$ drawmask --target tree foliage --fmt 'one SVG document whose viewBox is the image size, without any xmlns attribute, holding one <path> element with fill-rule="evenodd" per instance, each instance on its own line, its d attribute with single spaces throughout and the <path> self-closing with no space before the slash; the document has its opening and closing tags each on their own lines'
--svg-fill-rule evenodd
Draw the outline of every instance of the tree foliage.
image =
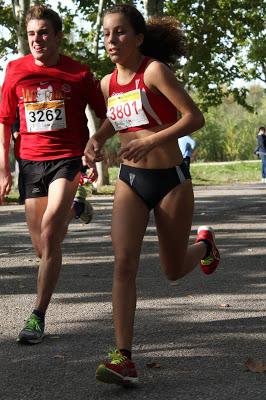
<svg viewBox="0 0 266 400">
<path fill-rule="evenodd" d="M 242 79 L 246 81 L 250 81 L 255 78 L 262 79 L 263 53 L 260 53 L 261 47 L 265 47 L 266 39 L 265 22 L 266 2 L 262 0 L 217 0 L 202 0 L 198 2 L 191 0 L 172 0 L 165 2 L 165 12 L 170 15 L 176 15 L 182 23 L 188 38 L 189 55 L 182 71 L 182 76 L 188 87 L 197 89 L 202 103 L 206 108 L 212 105 L 217 105 L 221 103 L 223 97 L 231 93 L 238 103 L 246 106 L 247 89 L 242 87 L 241 89 L 234 88 L 233 84 L 236 79 Z M 265 63 L 264 65 L 264 78 L 265 76 Z"/>
<path fill-rule="evenodd" d="M 196 161 L 233 161 L 254 159 L 253 151 L 256 145 L 256 136 L 259 126 L 265 125 L 266 115 L 266 98 L 262 86 L 251 86 L 247 99 L 254 109 L 254 113 L 250 113 L 235 102 L 233 96 L 229 95 L 219 106 L 211 107 L 205 114 L 206 123 L 204 128 L 197 132 L 193 136 L 197 142 Z"/>
<path fill-rule="evenodd" d="M 0 59 L 10 53 L 15 53 L 17 50 L 17 36 L 15 19 L 13 13 L 13 9 L 12 4 L 6 5 L 5 0 L 0 0 L 0 27 L 3 33 L 4 34 L 0 37 Z"/>
</svg>

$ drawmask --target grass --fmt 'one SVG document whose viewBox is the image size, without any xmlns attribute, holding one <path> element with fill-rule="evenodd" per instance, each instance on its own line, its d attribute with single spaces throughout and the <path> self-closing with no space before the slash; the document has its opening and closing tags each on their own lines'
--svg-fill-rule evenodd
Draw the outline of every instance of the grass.
<svg viewBox="0 0 266 400">
<path fill-rule="evenodd" d="M 252 160 L 250 161 L 242 161 L 218 163 L 191 163 L 191 173 L 194 185 L 199 186 L 218 185 L 234 183 L 256 182 L 260 181 L 261 173 L 261 160 Z M 113 195 L 118 172 L 118 167 L 111 167 L 109 170 L 109 175 L 110 185 L 102 186 L 97 190 L 97 194 L 102 195 Z M 11 191 L 11 192 L 7 199 L 7 202 L 17 202 L 18 198 L 18 191 Z"/>
<path fill-rule="evenodd" d="M 218 185 L 234 183 L 256 182 L 260 181 L 261 175 L 261 162 L 262 161 L 258 160 L 250 161 L 239 161 L 235 162 L 213 163 L 197 163 L 191 164 L 191 173 L 194 185 Z"/>
</svg>

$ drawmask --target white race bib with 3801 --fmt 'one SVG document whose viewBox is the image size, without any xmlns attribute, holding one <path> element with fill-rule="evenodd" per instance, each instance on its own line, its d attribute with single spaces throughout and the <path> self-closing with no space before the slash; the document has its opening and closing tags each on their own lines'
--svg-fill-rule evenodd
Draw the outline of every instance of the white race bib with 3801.
<svg viewBox="0 0 266 400">
<path fill-rule="evenodd" d="M 107 116 L 116 131 L 132 127 L 144 125 L 149 123 L 149 122 L 143 108 L 141 97 L 141 93 L 140 89 L 136 89 L 125 93 L 112 96 L 108 98 L 107 111 Z"/>
<path fill-rule="evenodd" d="M 27 131 L 30 132 L 53 131 L 56 130 L 66 128 L 66 124 L 65 109 L 64 100 L 53 100 L 49 101 L 44 101 L 29 103 L 25 103 L 25 115 L 27 126 Z"/>
</svg>

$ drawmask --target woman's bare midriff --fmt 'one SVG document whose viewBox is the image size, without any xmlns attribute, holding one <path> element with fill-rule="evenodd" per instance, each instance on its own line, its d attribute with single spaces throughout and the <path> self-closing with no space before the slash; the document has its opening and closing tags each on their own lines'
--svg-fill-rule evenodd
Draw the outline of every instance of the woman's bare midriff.
<svg viewBox="0 0 266 400">
<path fill-rule="evenodd" d="M 164 144 L 161 144 L 153 149 L 144 157 L 136 163 L 132 161 L 125 160 L 121 160 L 124 164 L 129 165 L 134 167 L 152 169 L 169 168 L 173 167 L 182 163 L 183 158 L 179 148 L 177 138 L 176 138 L 169 141 Z M 139 139 L 155 134 L 171 125 L 168 125 L 153 127 L 152 130 L 144 129 L 139 131 L 122 133 L 119 134 L 121 143 L 121 149 L 126 146 L 130 142 L 135 139 Z"/>
</svg>

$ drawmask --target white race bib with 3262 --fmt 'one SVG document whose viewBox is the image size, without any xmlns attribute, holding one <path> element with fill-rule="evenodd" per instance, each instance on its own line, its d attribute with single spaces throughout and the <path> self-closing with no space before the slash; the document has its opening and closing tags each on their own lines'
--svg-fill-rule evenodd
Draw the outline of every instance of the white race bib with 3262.
<svg viewBox="0 0 266 400">
<path fill-rule="evenodd" d="M 149 123 L 146 115 L 143 109 L 141 97 L 141 93 L 140 89 L 136 89 L 122 94 L 112 96 L 108 98 L 107 116 L 112 124 L 116 131 L 132 127 L 144 125 Z"/>
<path fill-rule="evenodd" d="M 66 124 L 65 109 L 64 100 L 53 100 L 51 101 L 36 102 L 30 103 L 25 103 L 25 115 L 27 126 L 27 132 L 33 132 L 52 131 L 60 129 L 66 128 Z"/>
</svg>

